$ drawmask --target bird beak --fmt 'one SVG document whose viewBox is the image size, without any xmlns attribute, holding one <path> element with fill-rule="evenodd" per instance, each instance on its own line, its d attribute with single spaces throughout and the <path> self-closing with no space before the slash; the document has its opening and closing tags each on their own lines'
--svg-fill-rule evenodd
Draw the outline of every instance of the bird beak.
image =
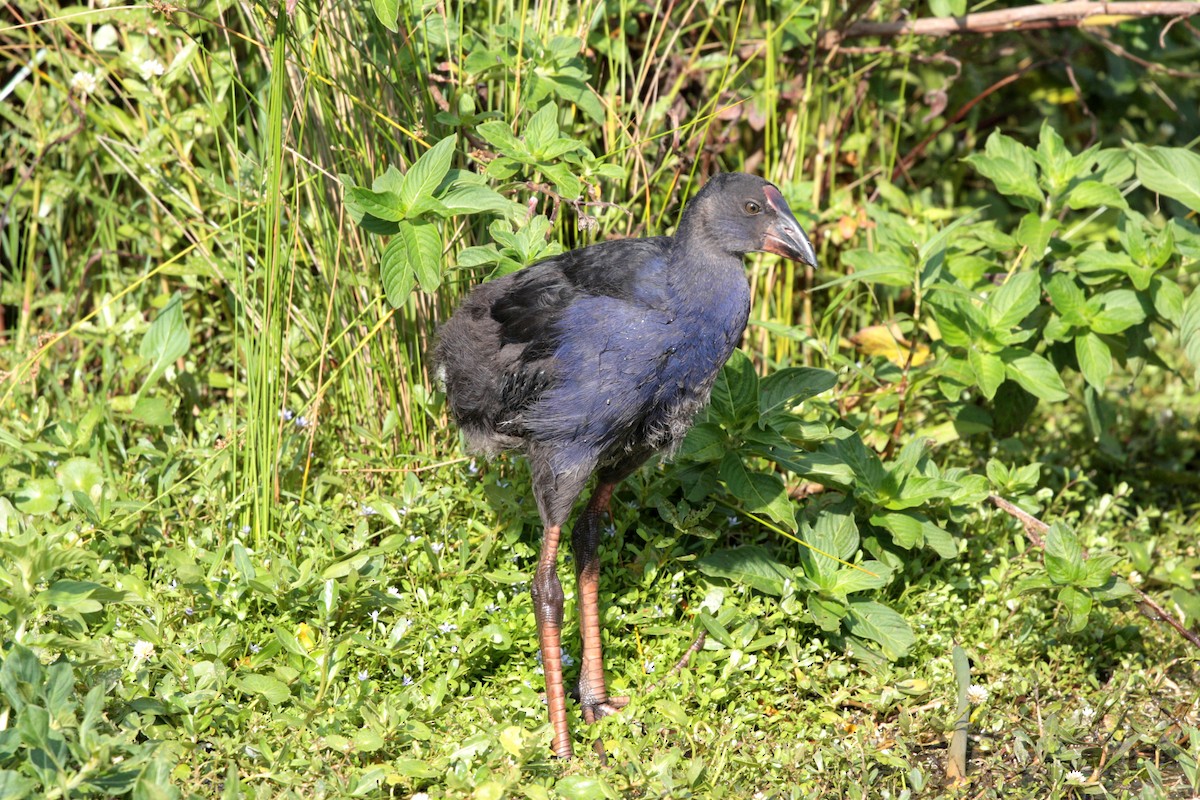
<svg viewBox="0 0 1200 800">
<path fill-rule="evenodd" d="M 816 254 L 811 242 L 797 221 L 780 192 L 773 186 L 766 186 L 765 191 L 767 202 L 776 213 L 776 219 L 768 229 L 764 239 L 763 250 L 816 267 Z"/>
</svg>

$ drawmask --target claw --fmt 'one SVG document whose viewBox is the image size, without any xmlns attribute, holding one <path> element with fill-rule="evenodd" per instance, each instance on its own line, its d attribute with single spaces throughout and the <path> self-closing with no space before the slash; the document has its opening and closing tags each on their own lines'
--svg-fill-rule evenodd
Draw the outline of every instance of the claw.
<svg viewBox="0 0 1200 800">
<path fill-rule="evenodd" d="M 617 713 L 628 705 L 631 697 L 625 696 L 618 697 L 611 697 L 606 701 L 600 703 L 584 704 L 582 708 L 584 719 L 587 724 L 592 724 L 598 720 Z"/>
</svg>

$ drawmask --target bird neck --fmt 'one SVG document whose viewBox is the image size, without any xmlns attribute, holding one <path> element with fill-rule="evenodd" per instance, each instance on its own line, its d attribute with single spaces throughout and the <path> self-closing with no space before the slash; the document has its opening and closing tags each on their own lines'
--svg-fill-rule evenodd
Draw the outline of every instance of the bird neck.
<svg viewBox="0 0 1200 800">
<path fill-rule="evenodd" d="M 681 318 L 697 325 L 701 331 L 740 336 L 748 315 L 750 302 L 749 287 L 742 258 L 722 251 L 719 245 L 704 242 L 702 238 L 693 236 L 675 240 L 675 256 L 671 258 L 667 281 L 677 319 Z"/>
</svg>

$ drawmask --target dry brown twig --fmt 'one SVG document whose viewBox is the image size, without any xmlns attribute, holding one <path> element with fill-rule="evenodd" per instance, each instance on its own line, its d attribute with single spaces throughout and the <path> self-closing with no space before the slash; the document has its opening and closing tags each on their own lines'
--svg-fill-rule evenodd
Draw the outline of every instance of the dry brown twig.
<svg viewBox="0 0 1200 800">
<path fill-rule="evenodd" d="M 1033 5 L 969 14 L 959 17 L 924 18 L 895 22 L 856 21 L 843 30 L 826 31 L 818 42 L 821 49 L 837 49 L 845 39 L 868 36 L 888 37 L 909 36 L 944 36 L 967 33 L 975 34 L 1062 27 L 1113 25 L 1133 18 L 1163 16 L 1178 19 L 1200 15 L 1200 2 L 1145 2 L 1141 0 L 1126 0 L 1119 2 L 1096 2 L 1092 0 L 1071 0 L 1067 2 Z"/>
</svg>

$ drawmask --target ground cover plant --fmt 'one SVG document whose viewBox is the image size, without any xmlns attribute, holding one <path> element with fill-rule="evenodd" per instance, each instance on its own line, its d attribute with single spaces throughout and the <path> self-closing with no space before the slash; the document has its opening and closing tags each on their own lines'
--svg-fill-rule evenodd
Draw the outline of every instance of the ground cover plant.
<svg viewBox="0 0 1200 800">
<path fill-rule="evenodd" d="M 1200 194 L 1200 39 L 1186 3 L 1159 17 L 1137 2 L 1116 16 L 1007 27 L 1017 8 L 883 4 L 552 2 L 138 5 L 13 0 L 0 24 L 0 608 L 0 797 L 1190 797 L 1200 794 L 1200 601 L 1196 529 L 1200 518 Z M 473 284 L 584 242 L 670 231 L 686 198 L 715 170 L 749 170 L 775 181 L 818 247 L 819 270 L 765 257 L 750 258 L 751 326 L 679 454 L 623 483 L 601 546 L 601 604 L 612 691 L 636 696 L 628 710 L 576 735 L 575 761 L 551 760 L 529 587 L 541 530 L 522 461 L 465 458 L 428 364 L 436 327 Z M 986 9 L 945 36 L 924 23 Z M 671 669 L 702 632 L 706 639 L 683 670 Z M 610 756 L 607 769 L 588 756 L 597 735 Z M 569 588 L 566 641 L 576 629 Z"/>
</svg>

